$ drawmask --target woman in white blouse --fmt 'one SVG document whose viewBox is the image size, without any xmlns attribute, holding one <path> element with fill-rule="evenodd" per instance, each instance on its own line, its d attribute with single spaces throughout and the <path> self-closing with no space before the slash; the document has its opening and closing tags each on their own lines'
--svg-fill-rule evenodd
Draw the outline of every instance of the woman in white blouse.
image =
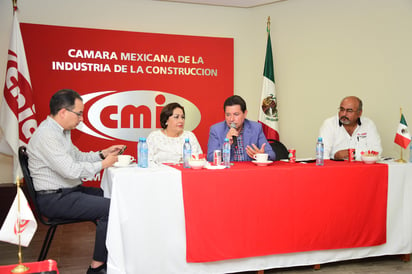
<svg viewBox="0 0 412 274">
<path fill-rule="evenodd" d="M 202 154 L 202 150 L 196 137 L 192 132 L 184 130 L 185 118 L 185 112 L 183 107 L 177 103 L 170 103 L 163 108 L 160 114 L 160 121 L 162 129 L 151 132 L 147 139 L 149 154 L 149 161 L 152 161 L 156 163 L 181 163 L 182 159 L 183 145 L 186 138 L 189 138 L 192 150 L 192 155 Z"/>
</svg>

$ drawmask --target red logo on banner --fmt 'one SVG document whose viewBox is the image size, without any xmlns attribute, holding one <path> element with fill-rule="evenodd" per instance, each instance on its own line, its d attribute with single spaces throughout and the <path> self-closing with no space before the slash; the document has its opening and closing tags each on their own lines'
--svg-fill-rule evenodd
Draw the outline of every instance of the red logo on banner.
<svg viewBox="0 0 412 274">
<path fill-rule="evenodd" d="M 26 228 L 30 221 L 31 220 L 20 220 L 20 227 L 19 224 L 19 220 L 17 219 L 14 227 L 14 231 L 15 235 L 17 235 L 23 232 Z"/>
<path fill-rule="evenodd" d="M 4 98 L 10 109 L 14 114 L 19 122 L 19 137 L 21 142 L 27 143 L 37 127 L 37 122 L 35 116 L 35 108 L 31 96 L 32 92 L 30 84 L 24 76 L 18 70 L 17 57 L 16 53 L 9 49 L 9 59 L 7 65 L 7 70 L 4 91 Z"/>
<path fill-rule="evenodd" d="M 104 139 L 117 139 L 136 142 L 139 137 L 147 137 L 151 131 L 160 127 L 159 119 L 162 108 L 169 103 L 173 102 L 177 102 L 184 106 L 186 115 L 185 129 L 191 131 L 195 129 L 199 124 L 201 119 L 201 114 L 198 108 L 191 102 L 180 96 L 164 92 L 144 90 L 134 90 L 121 92 L 110 91 L 90 93 L 82 96 L 85 107 L 85 120 L 83 124 L 79 125 L 77 129 L 87 134 Z"/>
</svg>

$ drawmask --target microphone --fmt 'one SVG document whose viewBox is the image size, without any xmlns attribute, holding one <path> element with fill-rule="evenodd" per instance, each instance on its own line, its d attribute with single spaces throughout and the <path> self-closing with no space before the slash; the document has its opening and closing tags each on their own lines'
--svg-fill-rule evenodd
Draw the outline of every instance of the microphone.
<svg viewBox="0 0 412 274">
<path fill-rule="evenodd" d="M 233 144 L 236 149 L 238 147 L 237 140 L 237 136 L 232 136 Z M 230 126 L 231 128 L 235 128 L 236 130 L 236 126 L 235 123 L 232 122 Z"/>
</svg>

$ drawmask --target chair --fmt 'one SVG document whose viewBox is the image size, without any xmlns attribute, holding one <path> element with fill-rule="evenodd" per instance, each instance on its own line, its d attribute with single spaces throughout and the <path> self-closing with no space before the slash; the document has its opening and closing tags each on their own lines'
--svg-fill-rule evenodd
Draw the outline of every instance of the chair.
<svg viewBox="0 0 412 274">
<path fill-rule="evenodd" d="M 92 221 L 90 220 L 64 219 L 50 219 L 43 216 L 38 206 L 37 201 L 37 194 L 35 190 L 28 166 L 28 155 L 25 146 L 20 146 L 18 151 L 19 155 L 19 160 L 24 177 L 25 187 L 27 191 L 32 209 L 35 216 L 38 221 L 45 225 L 49 227 L 42 246 L 38 259 L 39 262 L 45 260 L 52 241 L 56 230 L 59 225 Z"/>
<path fill-rule="evenodd" d="M 274 139 L 268 139 L 268 141 L 276 155 L 276 159 L 274 160 L 278 161 L 282 159 L 289 159 L 289 152 L 284 144 Z"/>
</svg>

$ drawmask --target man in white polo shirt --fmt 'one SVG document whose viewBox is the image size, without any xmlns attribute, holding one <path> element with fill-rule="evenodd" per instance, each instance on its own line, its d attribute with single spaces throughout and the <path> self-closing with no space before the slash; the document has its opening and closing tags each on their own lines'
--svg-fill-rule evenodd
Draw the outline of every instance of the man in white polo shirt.
<svg viewBox="0 0 412 274">
<path fill-rule="evenodd" d="M 324 146 L 324 153 L 325 159 L 332 159 L 339 160 L 348 159 L 349 156 L 348 151 L 349 148 L 355 148 L 355 158 L 360 161 L 361 157 L 361 152 L 370 150 L 378 152 L 380 154 L 382 150 L 380 137 L 376 127 L 372 120 L 365 117 L 361 117 L 363 105 L 362 101 L 357 96 L 348 96 L 343 99 L 338 110 L 338 115 L 326 119 L 321 127 L 319 136 L 323 138 Z"/>
</svg>

